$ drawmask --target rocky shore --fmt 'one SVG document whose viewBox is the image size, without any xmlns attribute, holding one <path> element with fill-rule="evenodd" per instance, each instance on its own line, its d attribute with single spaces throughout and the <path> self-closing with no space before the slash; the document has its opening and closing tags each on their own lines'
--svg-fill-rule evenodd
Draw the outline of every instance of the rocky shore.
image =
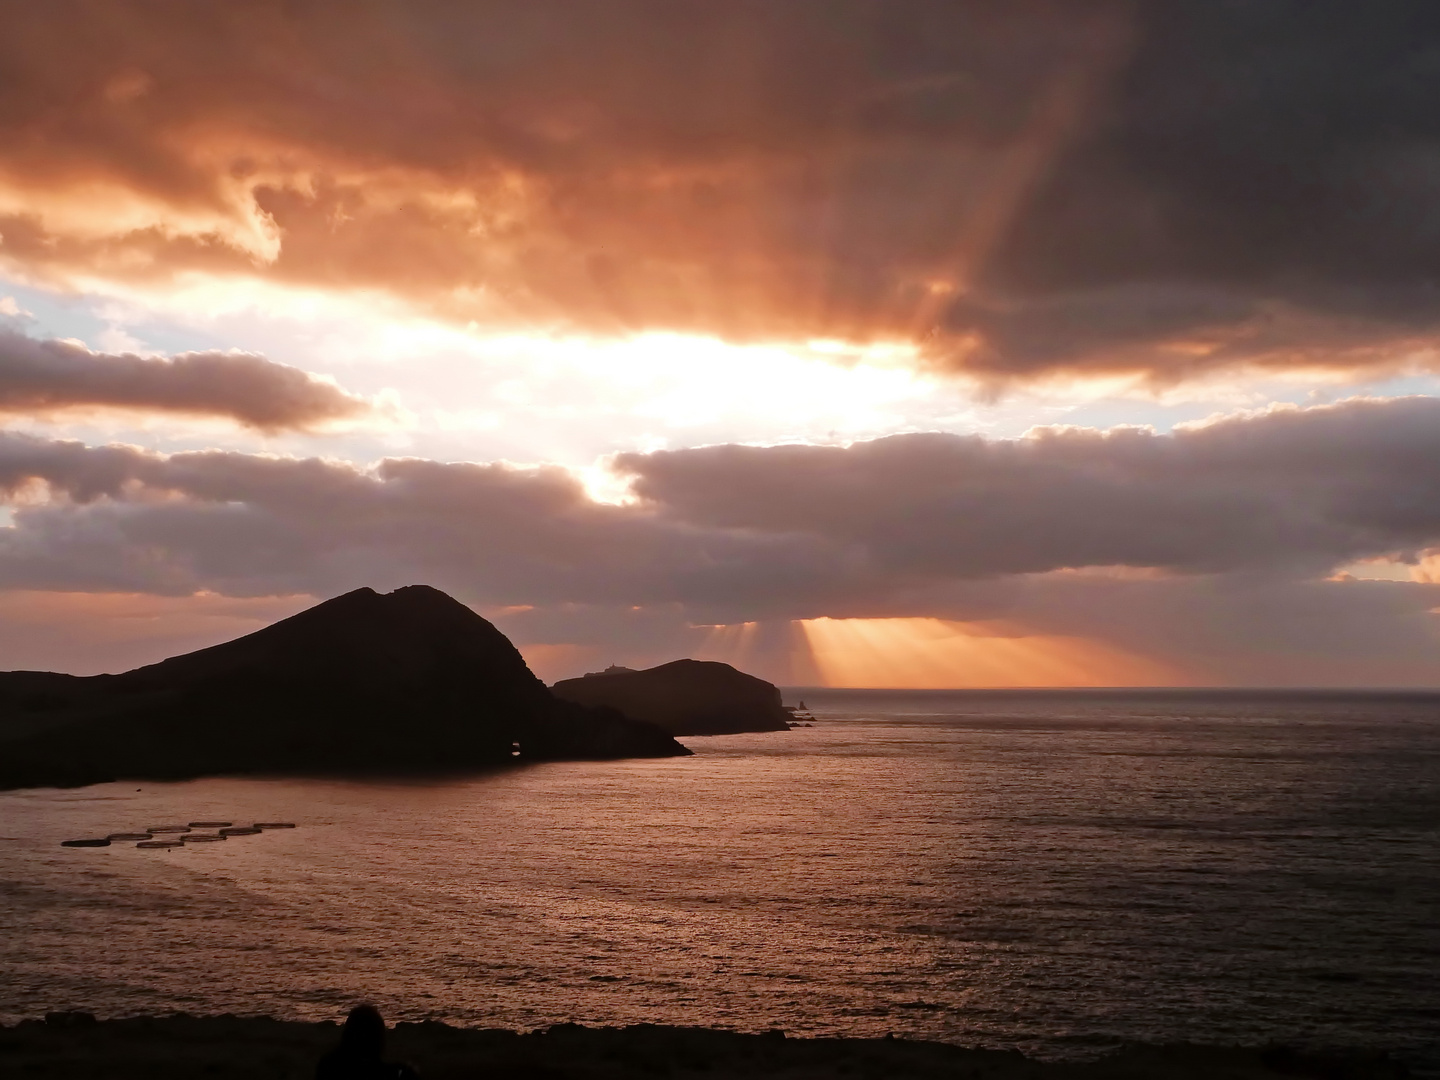
<svg viewBox="0 0 1440 1080">
<path fill-rule="evenodd" d="M 1276 1080 L 1281 1077 L 1323 1080 L 1395 1080 L 1408 1074 L 1401 1063 L 1377 1054 L 1308 1054 L 1284 1048 L 1135 1047 L 1089 1062 L 1039 1062 L 1014 1053 L 898 1039 L 804 1038 L 646 1025 L 623 1028 L 589 1028 L 566 1024 L 531 1033 L 463 1029 L 427 1022 L 396 1025 L 390 1033 L 386 1057 L 413 1065 L 425 1080 L 458 1080 L 484 1077 L 493 1080 L 619 1080 L 632 1077 L 719 1080 L 774 1077 L 789 1080 L 1120 1080 Z M 0 1029 L 0 1075 L 75 1080 L 97 1078 L 265 1077 L 274 1080 L 309 1080 L 319 1057 L 338 1040 L 337 1024 L 286 1022 L 263 1018 L 177 1016 L 100 1021 L 81 1013 L 65 1013 Z"/>
</svg>

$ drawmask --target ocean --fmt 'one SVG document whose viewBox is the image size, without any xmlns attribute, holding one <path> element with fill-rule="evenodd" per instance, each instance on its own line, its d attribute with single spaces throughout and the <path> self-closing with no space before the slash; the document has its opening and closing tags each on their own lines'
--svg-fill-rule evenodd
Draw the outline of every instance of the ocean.
<svg viewBox="0 0 1440 1080">
<path fill-rule="evenodd" d="M 391 1018 L 530 1030 L 553 1023 L 698 1025 L 816 1035 L 904 1036 L 1019 1050 L 1052 1058 L 1092 1053 L 1124 1041 L 1379 1046 L 1434 1065 L 1440 1050 L 1440 694 L 1145 691 L 853 691 L 789 690 L 787 702 L 805 701 L 817 723 L 790 732 L 687 739 L 693 758 L 525 765 L 487 775 L 425 783 L 228 779 L 0 793 L 0 1021 L 80 1008 L 105 1017 L 182 1011 L 332 1020 L 363 999 Z M 297 828 L 174 850 L 60 848 L 61 840 L 202 819 L 295 821 Z"/>
</svg>

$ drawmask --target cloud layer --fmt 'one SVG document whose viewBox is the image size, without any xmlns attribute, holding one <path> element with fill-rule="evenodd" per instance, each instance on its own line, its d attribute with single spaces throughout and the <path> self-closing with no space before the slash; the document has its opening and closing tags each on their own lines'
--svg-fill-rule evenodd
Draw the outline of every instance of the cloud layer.
<svg viewBox="0 0 1440 1080">
<path fill-rule="evenodd" d="M 1424 547 L 1440 534 L 1440 399 L 1365 400 L 1306 410 L 1283 406 L 1161 436 L 1147 429 L 1042 428 L 1015 442 L 941 434 L 900 435 L 848 447 L 716 447 L 619 456 L 616 467 L 634 474 L 634 491 L 663 518 L 693 526 L 819 537 L 864 553 L 868 565 L 891 575 L 962 578 L 1114 565 L 1190 573 L 1269 569 L 1312 574 L 1355 558 Z"/>
<path fill-rule="evenodd" d="M 621 506 L 594 502 L 574 475 L 562 469 L 391 459 L 372 466 L 214 451 L 164 455 L 126 446 L 94 447 L 15 434 L 0 435 L 0 485 L 12 508 L 13 526 L 0 530 L 0 593 L 44 598 L 47 592 L 169 597 L 278 598 L 283 607 L 357 587 L 431 582 L 481 608 L 560 676 L 619 659 L 655 663 L 684 653 L 736 660 L 782 681 L 811 672 L 790 621 L 817 618 L 956 619 L 991 637 L 1097 643 L 1189 682 L 1376 683 L 1440 682 L 1435 621 L 1440 585 L 1327 579 L 1334 568 L 1365 557 L 1417 558 L 1440 545 L 1440 400 L 1360 400 L 1314 409 L 1278 408 L 1165 435 L 1139 430 L 1041 429 L 1017 441 L 938 435 L 897 436 L 845 447 L 715 447 L 619 457 L 637 500 Z M 0 622 L 48 618 L 49 601 L 27 601 Z M 100 656 L 113 646 L 78 642 L 75 655 Z M 195 632 L 176 609 L 176 640 Z"/>
<path fill-rule="evenodd" d="M 938 590 L 975 580 L 1119 566 L 1154 574 L 1254 574 L 1293 580 L 1313 579 L 1356 559 L 1388 555 L 1410 560 L 1440 541 L 1440 400 L 1418 398 L 1354 402 L 1306 410 L 1282 408 L 1163 436 L 1141 430 L 1044 429 L 1016 442 L 941 435 L 897 436 L 847 447 L 717 447 L 618 457 L 641 501 L 632 505 L 596 504 L 566 470 L 389 459 L 368 470 L 337 462 L 262 457 L 221 451 L 162 455 L 126 447 L 95 448 L 16 435 L 0 435 L 0 482 L 19 504 L 13 529 L 0 535 L 0 587 L 265 595 L 334 593 L 361 583 L 431 581 L 481 604 L 679 604 L 703 622 L 848 614 L 933 614 Z"/>
<path fill-rule="evenodd" d="M 95 353 L 76 343 L 58 340 L 37 340 L 0 327 L 0 415 L 43 416 L 70 410 L 99 408 L 223 417 L 265 432 L 307 428 L 330 421 L 355 417 L 370 411 L 370 404 L 302 371 L 252 354 L 229 352 L 189 352 L 166 359 L 143 358 L 137 355 Z"/>
<path fill-rule="evenodd" d="M 1423 5 L 1269 0 L 1241 5 L 1179 0 L 1143 4 L 973 0 L 798 0 L 792 4 L 555 0 L 521 6 L 499 0 L 219 5 L 58 0 L 9 12 L 0 57 L 9 79 L 0 126 L 0 260 L 31 278 L 154 289 L 206 276 L 388 292 L 463 322 L 621 334 L 645 328 L 696 331 L 739 339 L 900 338 L 924 342 L 929 361 L 991 380 L 1126 370 L 1164 381 L 1229 364 L 1370 369 L 1432 363 L 1439 320 L 1440 125 L 1431 106 L 1440 85 L 1432 48 L 1440 16 Z"/>
</svg>

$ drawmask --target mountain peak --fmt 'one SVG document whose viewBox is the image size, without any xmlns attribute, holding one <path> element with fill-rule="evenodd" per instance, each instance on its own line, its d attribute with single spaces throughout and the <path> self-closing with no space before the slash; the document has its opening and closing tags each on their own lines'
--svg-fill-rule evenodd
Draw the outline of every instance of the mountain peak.
<svg viewBox="0 0 1440 1080">
<path fill-rule="evenodd" d="M 532 758 L 663 756 L 689 753 L 664 732 L 609 710 L 584 708 L 556 698 L 531 671 L 514 645 L 486 619 L 438 589 L 418 584 L 382 594 L 366 587 L 346 593 L 243 637 L 119 675 L 84 679 L 53 675 L 62 702 L 39 735 L 7 742 L 0 787 L 118 778 L 173 778 L 231 772 L 449 771 L 510 762 L 516 754 Z M 25 708 L 18 695 L 10 695 L 12 710 Z M 0 705 L 0 729 L 8 718 Z"/>
</svg>

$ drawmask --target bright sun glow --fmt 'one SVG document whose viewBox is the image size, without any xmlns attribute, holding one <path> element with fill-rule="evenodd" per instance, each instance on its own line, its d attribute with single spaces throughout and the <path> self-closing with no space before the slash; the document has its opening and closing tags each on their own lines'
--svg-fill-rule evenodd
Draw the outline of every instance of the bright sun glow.
<svg viewBox="0 0 1440 1080">
<path fill-rule="evenodd" d="M 933 381 L 913 370 L 913 352 L 894 348 L 855 349 L 847 363 L 837 363 L 833 353 L 780 345 L 740 345 L 699 336 L 652 333 L 622 339 L 564 338 L 513 335 L 452 339 L 452 346 L 491 363 L 519 365 L 526 377 L 507 382 L 501 389 L 509 404 L 535 406 L 548 397 L 560 408 L 577 409 L 582 403 L 555 392 L 563 388 L 590 385 L 610 399 L 598 405 L 649 419 L 663 427 L 684 429 L 720 423 L 734 417 L 762 418 L 781 430 L 806 431 L 827 423 L 848 434 L 884 424 L 893 406 L 926 395 Z M 434 351 L 436 327 L 420 331 Z"/>
<path fill-rule="evenodd" d="M 345 296 L 313 289 L 286 289 L 256 279 L 220 282 L 188 279 L 162 295 L 122 294 L 115 287 L 100 313 L 108 323 L 106 340 L 144 343 L 166 319 L 208 340 L 221 340 L 337 380 L 345 388 L 390 402 L 385 419 L 437 444 L 398 449 L 450 457 L 471 441 L 475 458 L 554 462 L 580 468 L 609 452 L 734 441 L 764 444 L 793 441 L 843 442 L 901 430 L 932 429 L 960 406 L 957 391 L 917 364 L 917 346 L 900 342 L 860 344 L 835 341 L 736 343 L 704 335 L 652 332 L 612 337 L 537 331 L 521 333 L 427 317 L 378 292 Z M 92 330 L 91 348 L 106 345 Z"/>
<path fill-rule="evenodd" d="M 1092 639 L 1044 635 L 998 635 L 995 627 L 927 618 L 844 619 L 817 618 L 802 622 L 823 685 L 842 687 L 896 688 L 935 688 L 1160 685 L 1183 682 L 1178 673 L 1158 663 Z"/>
</svg>

